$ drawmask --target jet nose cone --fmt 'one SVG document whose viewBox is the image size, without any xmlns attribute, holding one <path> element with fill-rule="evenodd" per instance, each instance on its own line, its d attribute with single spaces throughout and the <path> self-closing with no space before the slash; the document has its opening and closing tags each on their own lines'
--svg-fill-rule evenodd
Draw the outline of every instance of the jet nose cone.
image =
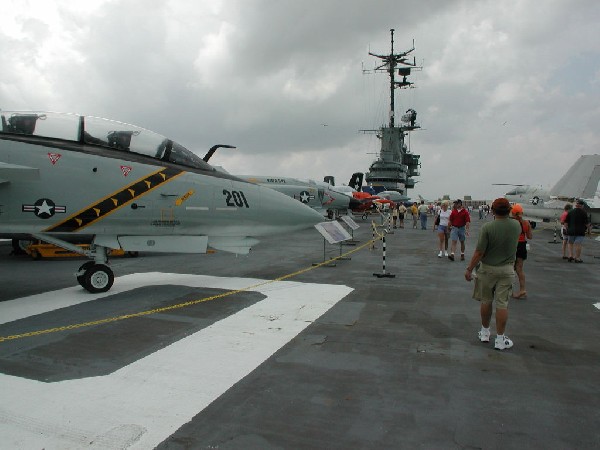
<svg viewBox="0 0 600 450">
<path fill-rule="evenodd" d="M 296 207 L 292 213 L 292 218 L 300 224 L 304 224 L 304 227 L 311 227 L 316 224 L 325 221 L 326 219 L 323 214 L 308 206 L 298 201 L 296 201 L 298 208 Z"/>
<path fill-rule="evenodd" d="M 273 190 L 263 187 L 261 192 L 263 209 L 262 219 L 269 222 L 275 231 L 291 231 L 309 228 L 320 222 L 325 221 L 325 217 L 320 213 L 311 208 L 299 201 Z"/>
</svg>

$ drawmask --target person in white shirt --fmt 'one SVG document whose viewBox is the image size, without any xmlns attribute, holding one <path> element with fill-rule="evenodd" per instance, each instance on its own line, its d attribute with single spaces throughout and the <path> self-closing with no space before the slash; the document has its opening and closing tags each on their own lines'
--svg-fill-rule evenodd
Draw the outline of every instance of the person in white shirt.
<svg viewBox="0 0 600 450">
<path fill-rule="evenodd" d="M 434 224 L 433 232 L 437 232 L 439 240 L 439 251 L 438 256 L 440 259 L 443 255 L 444 250 L 444 256 L 448 257 L 448 242 L 449 228 L 448 230 L 449 219 L 451 212 L 448 208 L 448 201 L 442 201 L 441 209 L 437 215 Z"/>
</svg>

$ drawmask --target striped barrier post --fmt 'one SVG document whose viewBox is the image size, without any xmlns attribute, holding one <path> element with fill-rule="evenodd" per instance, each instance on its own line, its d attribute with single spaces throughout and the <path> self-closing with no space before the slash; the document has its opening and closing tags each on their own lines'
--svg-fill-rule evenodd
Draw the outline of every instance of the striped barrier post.
<svg viewBox="0 0 600 450">
<path fill-rule="evenodd" d="M 392 230 L 392 216 L 389 212 L 387 215 L 387 226 L 386 233 L 389 234 L 394 234 L 394 232 Z"/>
<path fill-rule="evenodd" d="M 556 244 L 560 242 L 557 242 L 557 226 L 555 223 L 553 235 L 553 239 L 552 241 L 548 241 L 548 243 L 551 243 Z"/>
<path fill-rule="evenodd" d="M 383 266 L 383 270 L 381 274 L 377 273 L 375 273 L 372 275 L 381 278 L 385 277 L 388 278 L 395 278 L 395 274 L 387 273 L 386 270 L 386 244 L 385 233 L 382 238 L 383 251 L 382 252 Z"/>
<path fill-rule="evenodd" d="M 376 247 L 375 248 L 376 236 L 376 225 L 374 221 L 372 221 L 372 242 L 370 248 L 370 250 L 374 250 Z"/>
</svg>

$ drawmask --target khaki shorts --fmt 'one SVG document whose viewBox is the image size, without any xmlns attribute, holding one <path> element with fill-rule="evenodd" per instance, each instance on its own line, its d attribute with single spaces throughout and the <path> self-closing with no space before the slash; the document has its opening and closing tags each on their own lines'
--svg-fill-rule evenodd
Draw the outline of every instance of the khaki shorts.
<svg viewBox="0 0 600 450">
<path fill-rule="evenodd" d="M 492 266 L 481 263 L 476 275 L 473 294 L 473 298 L 484 303 L 491 303 L 495 301 L 497 309 L 507 309 L 509 299 L 512 294 L 512 284 L 515 274 L 513 264 L 498 266 Z"/>
</svg>

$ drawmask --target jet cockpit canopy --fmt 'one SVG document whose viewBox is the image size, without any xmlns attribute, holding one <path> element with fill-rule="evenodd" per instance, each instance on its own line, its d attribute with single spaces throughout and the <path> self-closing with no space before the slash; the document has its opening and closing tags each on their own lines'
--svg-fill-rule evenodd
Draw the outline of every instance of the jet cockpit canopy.
<svg viewBox="0 0 600 450">
<path fill-rule="evenodd" d="M 183 146 L 155 132 L 133 125 L 117 121 L 96 117 L 64 113 L 27 111 L 29 112 L 7 111 L 0 111 L 1 128 L 0 134 L 11 134 L 70 141 L 86 145 L 98 146 L 147 156 L 164 161 L 212 172 L 216 170 L 200 157 Z"/>
</svg>

